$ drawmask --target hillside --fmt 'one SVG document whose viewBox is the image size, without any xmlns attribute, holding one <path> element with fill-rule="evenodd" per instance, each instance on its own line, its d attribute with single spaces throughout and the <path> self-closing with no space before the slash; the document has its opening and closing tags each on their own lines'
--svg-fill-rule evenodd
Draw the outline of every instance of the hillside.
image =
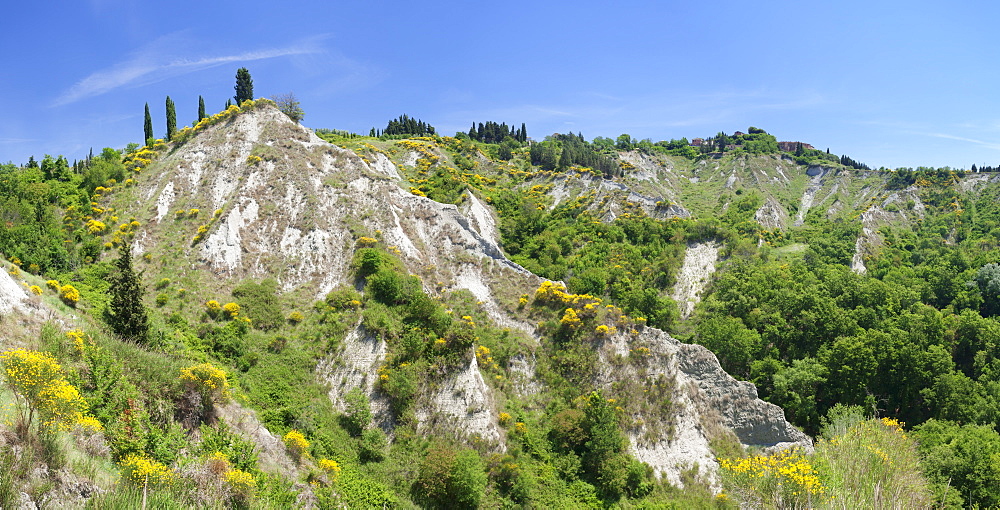
<svg viewBox="0 0 1000 510">
<path fill-rule="evenodd" d="M 3 426 L 5 451 L 30 452 L 32 438 L 46 445 L 35 454 L 0 458 L 15 476 L 0 480 L 0 502 L 133 506 L 141 477 L 163 472 L 154 492 L 159 504 L 257 506 L 577 506 L 667 504 L 724 506 L 754 501 L 730 460 L 759 452 L 778 463 L 808 453 L 822 469 L 822 491 L 802 479 L 781 482 L 822 504 L 824 491 L 854 494 L 856 504 L 886 505 L 901 494 L 920 504 L 962 498 L 933 484 L 952 473 L 891 461 L 916 456 L 916 443 L 887 421 L 866 422 L 864 413 L 905 418 L 910 424 L 996 423 L 989 404 L 973 417 L 970 403 L 952 404 L 959 387 L 988 401 L 997 328 L 984 267 L 995 261 L 997 207 L 1000 174 L 928 173 L 909 183 L 890 173 L 849 168 L 833 163 L 803 165 L 783 154 L 721 154 L 695 158 L 633 149 L 612 154 L 621 174 L 608 178 L 580 165 L 551 169 L 533 165 L 527 144 L 499 158 L 497 146 L 454 137 L 321 139 L 263 100 L 224 112 L 164 143 L 125 156 L 123 176 L 66 199 L 68 184 L 38 179 L 53 194 L 50 227 L 76 239 L 63 253 L 21 242 L 13 225 L 4 230 L 8 272 L 0 275 L 0 316 L 11 332 L 0 347 L 52 351 L 90 406 L 60 433 L 26 423 Z M 150 336 L 121 341 L 106 327 L 124 254 L 130 253 L 151 321 Z M 883 451 L 887 494 L 864 499 L 870 479 L 844 479 L 846 451 L 811 438 L 854 430 L 858 451 Z M 924 267 L 950 256 L 951 269 L 932 277 Z M 66 299 L 64 284 L 79 288 L 78 300 Z M 88 415 L 99 423 L 87 430 L 79 424 Z"/>
</svg>

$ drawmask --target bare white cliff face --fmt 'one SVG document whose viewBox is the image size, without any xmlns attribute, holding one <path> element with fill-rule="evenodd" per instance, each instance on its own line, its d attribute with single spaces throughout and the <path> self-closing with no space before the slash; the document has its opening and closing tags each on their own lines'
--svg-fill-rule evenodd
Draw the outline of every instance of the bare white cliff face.
<svg viewBox="0 0 1000 510">
<path fill-rule="evenodd" d="M 686 249 L 684 259 L 681 267 L 677 274 L 672 298 L 677 304 L 682 319 L 688 318 L 693 311 L 710 279 L 715 270 L 715 266 L 721 245 L 715 241 L 689 243 Z"/>
</svg>

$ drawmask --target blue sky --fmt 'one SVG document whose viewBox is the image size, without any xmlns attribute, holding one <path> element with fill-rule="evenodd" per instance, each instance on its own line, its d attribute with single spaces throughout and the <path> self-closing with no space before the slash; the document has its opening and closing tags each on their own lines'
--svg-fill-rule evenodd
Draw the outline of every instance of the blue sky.
<svg viewBox="0 0 1000 510">
<path fill-rule="evenodd" d="M 586 138 L 624 134 L 655 140 L 701 137 L 758 126 L 784 140 L 800 140 L 876 167 L 1000 165 L 1000 43 L 994 27 L 1000 15 L 999 3 L 902 1 L 608 2 L 273 2 L 84 0 L 64 3 L 14 2 L 5 10 L 6 25 L 1 34 L 4 76 L 0 83 L 0 161 L 25 162 L 29 155 L 64 154 L 71 160 L 84 157 L 89 150 L 141 141 L 143 104 L 149 102 L 157 136 L 165 131 L 164 100 L 169 94 L 177 106 L 179 125 L 196 120 L 198 95 L 205 97 L 209 113 L 218 112 L 232 95 L 236 68 L 249 68 L 258 98 L 294 91 L 306 113 L 305 126 L 367 132 L 404 113 L 431 123 L 444 135 L 468 129 L 472 122 L 526 123 L 529 135 L 538 139 L 554 132 L 582 132 Z"/>
</svg>

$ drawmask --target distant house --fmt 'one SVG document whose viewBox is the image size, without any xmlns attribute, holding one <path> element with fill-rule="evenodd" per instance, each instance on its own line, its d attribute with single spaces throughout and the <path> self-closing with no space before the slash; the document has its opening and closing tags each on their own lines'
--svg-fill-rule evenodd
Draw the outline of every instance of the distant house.
<svg viewBox="0 0 1000 510">
<path fill-rule="evenodd" d="M 695 138 L 691 140 L 689 145 L 691 146 L 698 147 L 702 146 L 704 143 L 704 139 L 700 138 Z"/>
<path fill-rule="evenodd" d="M 745 135 L 746 134 L 740 131 L 736 131 L 733 135 L 735 137 L 737 137 Z"/>
<path fill-rule="evenodd" d="M 786 152 L 793 152 L 797 150 L 797 144 L 801 143 L 803 149 L 815 149 L 811 144 L 801 142 L 793 141 L 779 141 L 778 144 L 780 150 Z"/>
</svg>

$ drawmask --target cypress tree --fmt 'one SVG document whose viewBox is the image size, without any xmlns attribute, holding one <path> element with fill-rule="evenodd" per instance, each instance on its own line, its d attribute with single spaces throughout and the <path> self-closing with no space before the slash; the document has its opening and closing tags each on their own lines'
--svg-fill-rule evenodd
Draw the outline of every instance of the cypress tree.
<svg viewBox="0 0 1000 510">
<path fill-rule="evenodd" d="M 233 105 L 232 99 L 230 98 L 231 99 L 227 99 L 224 109 L 228 109 L 229 107 Z"/>
<path fill-rule="evenodd" d="M 148 102 L 145 105 L 144 128 L 144 137 L 143 141 L 145 144 L 149 144 L 154 135 L 153 134 L 153 128 Z"/>
<path fill-rule="evenodd" d="M 105 319 L 112 331 L 123 339 L 144 343 L 148 340 L 149 323 L 147 311 L 142 301 L 143 292 L 140 279 L 133 269 L 130 246 L 124 245 L 119 249 L 119 257 L 115 264 L 115 270 L 109 276 L 109 291 L 111 299 L 110 304 L 105 313 Z"/>
<path fill-rule="evenodd" d="M 478 131 L 477 131 L 475 123 L 473 122 L 468 134 L 471 140 L 478 140 Z"/>
<path fill-rule="evenodd" d="M 253 86 L 252 79 L 248 70 L 244 67 L 237 70 L 236 77 L 236 83 L 235 90 L 236 94 L 234 98 L 237 106 L 240 106 L 245 101 L 253 99 Z"/>
<path fill-rule="evenodd" d="M 207 117 L 205 105 L 203 97 L 199 95 L 199 100 L 198 121 L 199 121 Z"/>
<path fill-rule="evenodd" d="M 175 104 L 168 95 L 166 101 L 166 140 L 171 140 L 176 130 L 176 115 Z"/>
</svg>

